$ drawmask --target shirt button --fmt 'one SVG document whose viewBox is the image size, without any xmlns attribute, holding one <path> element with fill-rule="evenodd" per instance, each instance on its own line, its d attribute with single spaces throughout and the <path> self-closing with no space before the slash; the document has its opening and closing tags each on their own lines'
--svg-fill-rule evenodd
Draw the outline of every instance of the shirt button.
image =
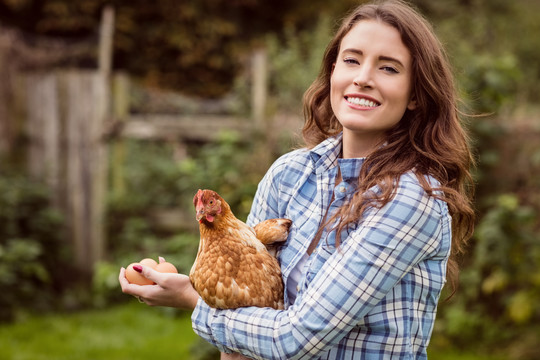
<svg viewBox="0 0 540 360">
<path fill-rule="evenodd" d="M 298 293 L 300 290 L 300 285 L 297 285 L 296 289 Z"/>
<path fill-rule="evenodd" d="M 346 188 L 343 186 L 339 188 L 339 190 L 341 193 L 345 193 L 346 192 Z"/>
</svg>

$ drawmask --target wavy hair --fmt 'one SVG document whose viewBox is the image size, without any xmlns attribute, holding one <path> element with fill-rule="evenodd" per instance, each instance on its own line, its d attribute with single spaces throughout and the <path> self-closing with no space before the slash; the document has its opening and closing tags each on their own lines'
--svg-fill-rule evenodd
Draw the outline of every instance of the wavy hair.
<svg viewBox="0 0 540 360">
<path fill-rule="evenodd" d="M 452 248 L 446 274 L 454 292 L 457 287 L 458 268 L 457 261 L 474 229 L 474 211 L 472 206 L 473 186 L 470 170 L 475 163 L 468 144 L 468 136 L 461 123 L 457 106 L 458 100 L 452 72 L 445 52 L 428 21 L 407 3 L 399 0 L 390 0 L 361 5 L 352 11 L 344 20 L 327 47 L 319 74 L 304 95 L 304 118 L 303 137 L 307 147 L 313 147 L 328 138 L 336 135 L 343 130 L 330 106 L 330 77 L 339 52 L 342 39 L 359 21 L 366 20 L 382 21 L 398 30 L 405 46 L 409 49 L 412 59 L 412 95 L 417 104 L 414 110 L 406 110 L 401 120 L 385 134 L 384 144 L 367 157 L 358 177 L 358 189 L 349 203 L 345 205 L 330 219 L 321 226 L 317 235 L 319 239 L 323 231 L 331 223 L 338 223 L 336 240 L 339 247 L 339 234 L 351 223 L 359 221 L 366 209 L 374 204 L 362 196 L 371 187 L 376 186 L 381 189 L 380 195 L 375 199 L 375 206 L 382 207 L 391 200 L 401 175 L 409 171 L 414 171 L 421 185 L 429 195 L 443 199 L 448 205 L 452 220 Z M 434 189 L 423 175 L 431 175 L 440 182 L 440 187 Z"/>
</svg>

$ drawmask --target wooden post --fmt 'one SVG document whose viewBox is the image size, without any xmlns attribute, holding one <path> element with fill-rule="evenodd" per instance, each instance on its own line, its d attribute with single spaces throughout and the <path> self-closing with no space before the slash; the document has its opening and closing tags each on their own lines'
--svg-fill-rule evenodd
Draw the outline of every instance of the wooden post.
<svg viewBox="0 0 540 360">
<path fill-rule="evenodd" d="M 124 123 L 129 115 L 129 78 L 127 74 L 123 73 L 117 73 L 113 79 L 113 118 L 115 122 Z M 122 196 L 125 191 L 125 177 L 124 173 L 125 149 L 125 145 L 124 140 L 120 138 L 114 141 L 112 145 L 111 178 L 112 180 L 112 190 L 113 196 Z"/>
<path fill-rule="evenodd" d="M 87 256 L 89 256 L 88 263 L 83 258 L 79 258 L 80 264 L 88 271 L 93 271 L 94 265 L 103 258 L 104 249 L 106 245 L 104 216 L 105 218 L 108 170 L 108 150 L 103 138 L 105 131 L 105 126 L 111 115 L 111 94 L 110 83 L 112 64 L 114 28 L 114 8 L 110 5 L 106 5 L 102 12 L 99 48 L 98 73 L 90 75 L 95 103 L 95 112 L 91 115 L 91 129 L 88 141 L 93 152 L 87 156 L 93 161 L 90 166 L 91 178 L 89 185 L 90 194 L 87 200 L 88 202 L 89 210 L 85 209 L 84 215 L 88 228 L 83 230 L 92 235 L 86 238 L 84 233 L 79 234 L 84 240 L 88 241 L 89 250 Z"/>
<path fill-rule="evenodd" d="M 266 126 L 265 121 L 267 90 L 267 56 L 266 49 L 260 48 L 254 51 L 252 58 L 252 116 L 254 120 L 256 128 L 264 131 Z"/>
<path fill-rule="evenodd" d="M 104 121 L 103 99 L 108 90 L 107 84 L 100 73 L 92 72 L 69 72 L 62 74 L 64 86 L 63 96 L 65 105 L 66 161 L 66 193 L 67 203 L 66 212 L 69 217 L 70 231 L 74 246 L 75 262 L 80 270 L 90 275 L 96 262 L 102 259 L 105 241 L 104 236 L 104 229 L 105 191 L 107 168 L 107 153 L 106 146 L 102 140 Z"/>
<path fill-rule="evenodd" d="M 4 52 L 5 50 L 1 43 L 0 45 L 0 159 L 4 154 L 8 153 L 10 140 L 10 132 L 9 128 L 10 122 L 10 114 L 8 114 L 7 105 L 8 101 L 7 96 L 8 91 L 7 89 L 6 78 L 9 76 Z"/>
<path fill-rule="evenodd" d="M 109 75 L 111 71 L 112 63 L 113 38 L 114 34 L 114 9 L 110 4 L 104 7 L 102 12 L 100 32 L 99 51 L 98 67 L 100 72 Z"/>
<path fill-rule="evenodd" d="M 14 65 L 13 60 L 10 56 L 10 44 L 5 37 L 3 39 L 0 33 L 0 161 L 4 161 L 4 155 L 7 157 L 13 157 L 14 145 L 18 136 L 15 116 L 16 116 L 13 102 L 16 100 L 14 93 L 17 90 L 14 88 L 16 80 L 14 72 Z M 0 32 L 3 31 L 0 27 Z"/>
</svg>

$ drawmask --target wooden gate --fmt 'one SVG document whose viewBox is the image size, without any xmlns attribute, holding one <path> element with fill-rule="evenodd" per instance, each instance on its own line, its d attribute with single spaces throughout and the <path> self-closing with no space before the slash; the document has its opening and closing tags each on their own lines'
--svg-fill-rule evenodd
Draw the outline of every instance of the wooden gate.
<svg viewBox="0 0 540 360">
<path fill-rule="evenodd" d="M 75 262 L 82 271 L 91 272 L 96 261 L 102 258 L 104 244 L 103 225 L 105 206 L 105 193 L 107 173 L 107 149 L 102 139 L 109 103 L 109 88 L 106 77 L 98 71 L 65 71 L 52 73 L 24 75 L 24 81 L 26 100 L 26 132 L 29 138 L 28 161 L 31 174 L 46 181 L 53 189 L 55 205 L 66 215 L 69 235 L 73 242 Z"/>
</svg>

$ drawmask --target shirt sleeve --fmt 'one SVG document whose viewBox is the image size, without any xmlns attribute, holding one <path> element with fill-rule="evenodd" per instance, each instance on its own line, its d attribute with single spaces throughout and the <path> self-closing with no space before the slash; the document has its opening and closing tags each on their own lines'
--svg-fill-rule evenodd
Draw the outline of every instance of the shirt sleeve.
<svg viewBox="0 0 540 360">
<path fill-rule="evenodd" d="M 286 310 L 250 307 L 228 310 L 211 309 L 200 299 L 192 317 L 193 327 L 195 332 L 225 352 L 235 351 L 257 359 L 306 359 L 315 358 L 333 347 L 355 327 L 372 308 L 379 303 L 401 278 L 420 262 L 436 254 L 441 242 L 442 218 L 441 201 L 427 195 L 419 185 L 412 182 L 400 182 L 394 198 L 382 208 L 369 210 L 361 223 L 342 243 L 321 268 L 299 300 Z"/>
<path fill-rule="evenodd" d="M 279 218 L 279 209 L 278 205 L 279 199 L 279 191 L 278 186 L 280 177 L 285 165 L 285 159 L 287 155 L 284 155 L 273 164 L 259 183 L 252 205 L 251 209 L 246 222 L 248 225 L 253 226 L 265 220 L 273 218 Z"/>
</svg>

